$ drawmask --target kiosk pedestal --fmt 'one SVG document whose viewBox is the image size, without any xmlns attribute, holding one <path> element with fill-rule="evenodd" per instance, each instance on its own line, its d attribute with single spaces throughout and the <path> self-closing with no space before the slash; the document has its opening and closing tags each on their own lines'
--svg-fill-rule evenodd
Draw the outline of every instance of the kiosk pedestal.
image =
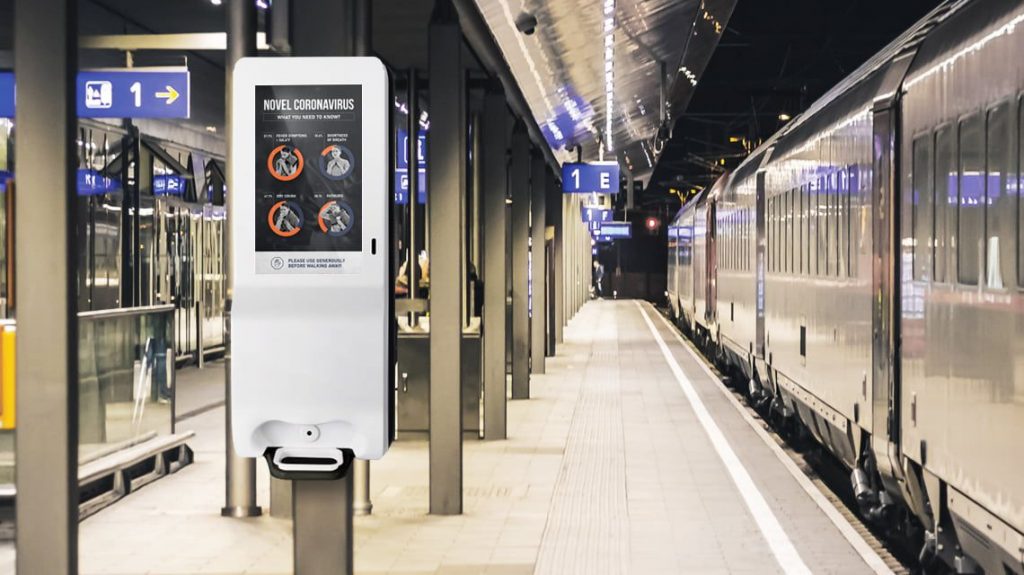
<svg viewBox="0 0 1024 575">
<path fill-rule="evenodd" d="M 275 478 L 291 481 L 296 575 L 333 575 L 353 573 L 354 459 L 378 459 L 385 454 L 394 436 L 395 324 L 392 297 L 393 276 L 389 222 L 392 198 L 390 168 L 390 85 L 384 65 L 374 57 L 242 59 L 235 65 L 232 96 L 233 130 L 231 161 L 233 177 L 234 298 L 231 319 L 232 351 L 230 399 L 232 440 L 240 456 L 263 456 Z"/>
<path fill-rule="evenodd" d="M 295 575 L 333 575 L 353 573 L 353 517 L 354 472 L 351 468 L 344 477 L 336 481 L 312 480 L 292 480 L 294 571 Z"/>
</svg>

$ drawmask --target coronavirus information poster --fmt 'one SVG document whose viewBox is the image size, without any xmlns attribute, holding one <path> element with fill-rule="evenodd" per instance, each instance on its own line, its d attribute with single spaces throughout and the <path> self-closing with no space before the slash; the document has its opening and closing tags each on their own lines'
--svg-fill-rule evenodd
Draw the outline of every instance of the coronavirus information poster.
<svg viewBox="0 0 1024 575">
<path fill-rule="evenodd" d="M 351 273 L 355 271 L 345 255 L 362 251 L 361 106 L 361 89 L 359 85 L 256 86 L 255 230 L 256 272 L 265 274 L 286 273 Z"/>
</svg>

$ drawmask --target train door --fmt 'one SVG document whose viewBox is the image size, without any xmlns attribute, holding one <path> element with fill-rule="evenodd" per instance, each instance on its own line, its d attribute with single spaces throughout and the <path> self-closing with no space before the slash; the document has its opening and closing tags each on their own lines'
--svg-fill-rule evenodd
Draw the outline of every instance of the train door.
<svg viewBox="0 0 1024 575">
<path fill-rule="evenodd" d="M 706 256 L 705 260 L 706 266 L 705 274 L 706 288 L 705 308 L 704 313 L 709 329 L 713 329 L 717 318 L 717 252 L 716 248 L 717 226 L 716 222 L 717 212 L 717 203 L 714 198 L 708 198 L 706 214 Z"/>
<path fill-rule="evenodd" d="M 766 240 L 766 206 L 765 189 L 766 175 L 764 171 L 758 171 L 756 177 L 755 216 L 756 220 L 755 269 L 755 307 L 756 311 L 755 340 L 756 354 L 761 357 L 765 357 L 765 305 L 766 301 L 765 282 L 767 245 Z"/>
<path fill-rule="evenodd" d="M 876 464 L 884 477 L 891 476 L 898 469 L 899 423 L 899 318 L 897 318 L 899 297 L 899 211 L 894 204 L 901 197 L 896 189 L 898 182 L 898 120 L 899 100 L 886 100 L 876 103 L 873 113 L 872 190 L 873 253 L 872 258 L 872 397 L 872 445 Z"/>
</svg>

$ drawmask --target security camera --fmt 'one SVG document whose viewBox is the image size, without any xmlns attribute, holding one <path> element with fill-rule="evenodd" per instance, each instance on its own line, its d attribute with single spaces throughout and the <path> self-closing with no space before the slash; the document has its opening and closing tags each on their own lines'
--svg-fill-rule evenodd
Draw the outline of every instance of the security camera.
<svg viewBox="0 0 1024 575">
<path fill-rule="evenodd" d="M 535 16 L 529 12 L 523 11 L 515 18 L 515 24 L 518 31 L 526 35 L 532 35 L 537 27 L 537 20 Z"/>
</svg>

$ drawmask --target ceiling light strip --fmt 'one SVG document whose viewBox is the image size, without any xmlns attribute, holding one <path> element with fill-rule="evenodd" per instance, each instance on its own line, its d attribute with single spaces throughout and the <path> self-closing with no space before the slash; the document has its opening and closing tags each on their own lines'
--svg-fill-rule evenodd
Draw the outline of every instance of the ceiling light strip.
<svg viewBox="0 0 1024 575">
<path fill-rule="evenodd" d="M 604 42 L 605 86 L 606 113 L 605 118 L 605 146 L 607 151 L 613 151 L 612 119 L 614 103 L 614 41 L 615 19 L 615 0 L 604 0 L 604 16 L 603 20 Z"/>
</svg>

